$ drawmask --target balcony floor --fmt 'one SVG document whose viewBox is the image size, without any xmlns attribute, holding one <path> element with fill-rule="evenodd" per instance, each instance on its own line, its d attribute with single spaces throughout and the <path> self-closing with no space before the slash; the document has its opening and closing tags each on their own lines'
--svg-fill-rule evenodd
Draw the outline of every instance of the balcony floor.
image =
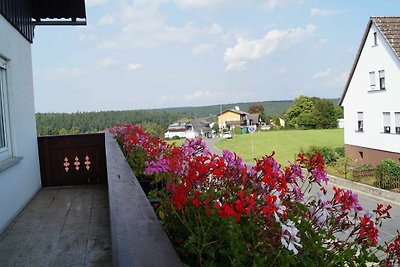
<svg viewBox="0 0 400 267">
<path fill-rule="evenodd" d="M 47 188 L 42 188 L 39 192 L 3 233 L 0 237 L 0 266 L 112 266 L 112 259 L 108 204 L 108 193 L 105 184 L 96 186 L 78 186 Z"/>
</svg>

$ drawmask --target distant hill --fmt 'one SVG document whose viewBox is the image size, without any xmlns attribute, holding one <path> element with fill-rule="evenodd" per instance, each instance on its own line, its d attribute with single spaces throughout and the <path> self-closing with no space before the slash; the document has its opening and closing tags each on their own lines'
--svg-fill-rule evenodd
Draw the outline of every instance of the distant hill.
<svg viewBox="0 0 400 267">
<path fill-rule="evenodd" d="M 195 118 L 203 118 L 219 114 L 221 110 L 231 109 L 237 106 L 243 111 L 248 111 L 249 106 L 259 104 L 263 105 L 265 112 L 266 116 L 275 116 L 273 115 L 281 116 L 285 114 L 287 110 L 292 104 L 293 100 L 283 100 L 279 101 L 273 101 L 251 102 L 243 102 L 227 104 L 195 107 L 178 107 L 174 108 L 152 109 L 147 111 L 163 112 L 172 113 L 182 113 L 190 115 Z M 337 99 L 330 99 L 336 106 L 339 101 L 338 97 Z"/>
<path fill-rule="evenodd" d="M 280 101 L 273 101 L 253 102 L 249 102 L 245 103 L 245 102 L 226 104 L 195 107 L 179 107 L 173 108 L 153 109 L 148 111 L 164 112 L 171 113 L 182 113 L 187 114 L 195 118 L 201 118 L 208 117 L 211 115 L 218 115 L 221 109 L 223 111 L 227 109 L 231 109 L 237 106 L 243 111 L 248 111 L 248 107 L 252 105 L 259 104 L 263 105 L 265 112 L 267 116 L 278 115 L 283 115 L 286 111 L 291 105 L 293 101 L 291 100 L 284 100 Z"/>
</svg>

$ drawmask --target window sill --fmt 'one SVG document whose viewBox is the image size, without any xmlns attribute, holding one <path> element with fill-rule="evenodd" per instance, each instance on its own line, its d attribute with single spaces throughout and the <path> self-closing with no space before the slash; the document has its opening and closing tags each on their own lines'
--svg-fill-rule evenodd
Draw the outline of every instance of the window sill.
<svg viewBox="0 0 400 267">
<path fill-rule="evenodd" d="M 375 90 L 369 90 L 366 92 L 370 93 L 383 92 L 387 90 L 385 89 L 377 89 Z"/>
<path fill-rule="evenodd" d="M 400 133 L 395 133 L 389 132 L 391 133 L 380 132 L 381 134 L 392 135 L 400 135 Z"/>
<path fill-rule="evenodd" d="M 362 130 L 355 130 L 356 133 L 364 133 L 364 131 Z"/>
<path fill-rule="evenodd" d="M 21 161 L 22 161 L 23 157 L 13 157 L 0 161 L 0 172 L 1 172 L 17 164 Z"/>
</svg>

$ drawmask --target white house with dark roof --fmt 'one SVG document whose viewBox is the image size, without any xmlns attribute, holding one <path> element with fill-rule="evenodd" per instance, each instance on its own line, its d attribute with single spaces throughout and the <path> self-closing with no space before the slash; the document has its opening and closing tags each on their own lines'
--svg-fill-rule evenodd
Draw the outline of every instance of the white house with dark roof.
<svg viewBox="0 0 400 267">
<path fill-rule="evenodd" d="M 383 159 L 391 158 L 398 162 L 400 161 L 400 17 L 371 17 L 368 23 L 342 95 L 340 103 L 344 108 L 344 138 L 346 154 L 351 156 L 355 161 L 356 165 L 368 164 L 377 165 Z"/>
<path fill-rule="evenodd" d="M 12 220 L 24 207 L 37 192 L 41 186 L 35 116 L 31 50 L 34 34 L 34 27 L 40 25 L 86 25 L 85 0 L 65 1 L 31 0 L 0 0 L 0 234 Z"/>
</svg>

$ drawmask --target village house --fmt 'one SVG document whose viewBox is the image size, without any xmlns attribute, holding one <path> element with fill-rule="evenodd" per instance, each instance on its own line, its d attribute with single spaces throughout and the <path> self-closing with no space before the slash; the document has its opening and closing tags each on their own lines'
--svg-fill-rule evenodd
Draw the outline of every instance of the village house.
<svg viewBox="0 0 400 267">
<path fill-rule="evenodd" d="M 176 137 L 192 139 L 197 137 L 201 137 L 210 138 L 212 134 L 212 130 L 208 122 L 201 120 L 197 119 L 188 120 L 180 121 L 174 123 L 168 126 L 168 128 L 163 136 L 167 139 L 171 139 Z"/>
<path fill-rule="evenodd" d="M 399 163 L 400 157 L 400 58 L 400 17 L 371 17 L 368 23 L 346 84 L 339 104 L 344 107 L 344 138 L 346 155 L 351 156 L 355 162 L 355 165 L 370 164 L 374 165 L 379 164 L 381 160 L 390 158 Z"/>
<path fill-rule="evenodd" d="M 234 109 L 228 109 L 224 111 L 218 115 L 218 124 L 220 129 L 229 128 L 241 127 L 246 126 L 255 125 L 259 123 L 259 114 L 250 114 L 246 112 L 242 111 L 237 107 Z"/>
</svg>

